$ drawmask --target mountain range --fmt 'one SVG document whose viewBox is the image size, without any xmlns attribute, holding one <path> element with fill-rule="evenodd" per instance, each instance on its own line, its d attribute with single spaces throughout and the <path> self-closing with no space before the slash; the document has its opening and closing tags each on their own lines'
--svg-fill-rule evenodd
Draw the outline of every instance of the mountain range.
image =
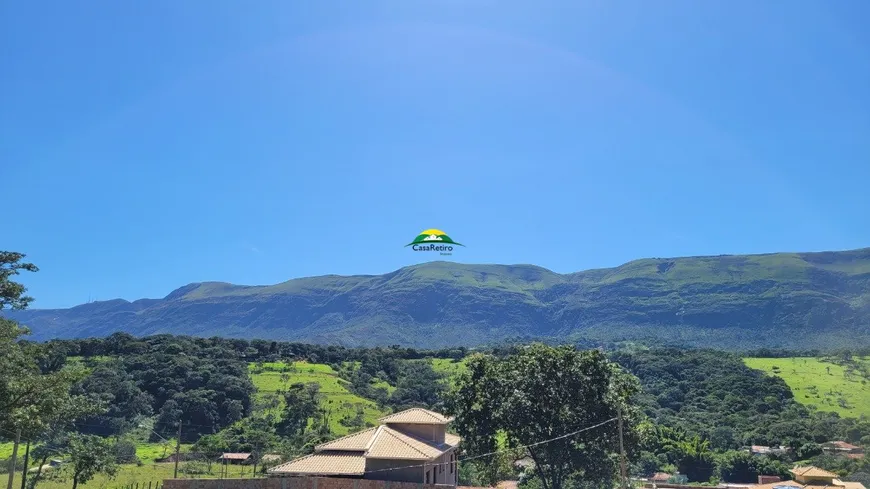
<svg viewBox="0 0 870 489">
<path fill-rule="evenodd" d="M 426 348 L 479 345 L 514 338 L 550 339 L 559 341 L 600 342 L 631 340 L 734 349 L 769 347 L 816 349 L 870 346 L 870 248 L 849 251 L 640 259 L 617 267 L 561 274 L 534 265 L 477 265 L 438 261 L 406 267 L 384 275 L 324 276 L 294 279 L 274 285 L 247 286 L 218 282 L 190 283 L 159 299 L 97 301 L 66 309 L 37 309 L 10 312 L 6 315 L 30 327 L 33 340 L 104 336 L 120 330 L 136 335 L 165 333 L 370 346 L 400 344 Z"/>
</svg>

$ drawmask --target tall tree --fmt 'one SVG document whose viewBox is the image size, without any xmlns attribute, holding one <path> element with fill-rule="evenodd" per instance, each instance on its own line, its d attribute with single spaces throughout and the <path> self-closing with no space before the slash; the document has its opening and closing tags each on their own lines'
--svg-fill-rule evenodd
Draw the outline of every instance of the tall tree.
<svg viewBox="0 0 870 489">
<path fill-rule="evenodd" d="M 27 290 L 23 284 L 13 281 L 12 277 L 19 275 L 21 270 L 33 272 L 39 271 L 37 267 L 31 263 L 22 262 L 26 255 L 16 252 L 4 251 L 0 251 L 0 310 L 5 308 L 18 309 L 25 309 L 34 298 L 24 295 Z"/>
<path fill-rule="evenodd" d="M 709 448 L 709 442 L 696 436 L 688 440 L 678 443 L 679 454 L 677 462 L 677 466 L 679 471 L 687 476 L 688 480 L 692 482 L 707 482 L 713 474 L 714 469 L 713 458 L 713 454 Z"/>
<path fill-rule="evenodd" d="M 285 407 L 282 414 L 281 419 L 277 427 L 277 432 L 282 435 L 291 437 L 303 435 L 308 425 L 309 420 L 318 414 L 321 395 L 319 393 L 319 385 L 315 383 L 302 384 L 298 383 L 291 386 L 284 395 L 285 401 Z"/>
<path fill-rule="evenodd" d="M 28 331 L 13 321 L 0 317 L 0 374 L 0 427 L 5 431 L 16 433 L 10 476 L 10 485 L 17 461 L 17 445 L 20 440 L 31 440 L 59 420 L 68 419 L 94 411 L 100 407 L 87 403 L 83 397 L 69 395 L 71 384 L 85 375 L 83 369 L 69 368 L 52 369 L 49 364 L 41 365 L 39 360 L 46 358 L 44 345 L 23 344 L 17 340 Z M 27 288 L 11 279 L 23 270 L 34 272 L 38 270 L 34 264 L 21 262 L 25 255 L 21 253 L 2 251 L 0 255 L 0 308 L 24 309 L 33 299 L 25 294 Z"/>
<path fill-rule="evenodd" d="M 96 436 L 75 434 L 70 438 L 68 453 L 73 480 L 72 489 L 76 489 L 79 483 L 85 483 L 91 480 L 96 474 L 103 473 L 111 476 L 115 475 L 118 469 L 112 444 L 109 440 Z"/>
<path fill-rule="evenodd" d="M 597 350 L 579 351 L 572 347 L 551 347 L 540 344 L 534 344 L 504 358 L 476 354 L 468 359 L 468 371 L 461 375 L 447 398 L 446 410 L 455 416 L 454 426 L 463 438 L 463 446 L 469 456 L 486 454 L 500 448 L 515 449 L 522 448 L 534 460 L 536 473 L 545 489 L 561 489 L 568 481 L 576 478 L 593 487 L 610 486 L 617 472 L 619 447 L 618 413 L 623 412 L 625 447 L 631 452 L 637 442 L 636 427 L 642 415 L 627 402 L 640 389 L 637 380 L 610 362 Z M 496 440 L 505 439 L 505 447 L 499 447 Z"/>
<path fill-rule="evenodd" d="M 217 459 L 220 455 L 228 450 L 229 445 L 227 441 L 222 435 L 216 434 L 202 436 L 196 443 L 195 442 L 192 451 L 201 454 L 205 459 L 207 467 L 207 472 L 211 473 L 213 461 Z"/>
</svg>

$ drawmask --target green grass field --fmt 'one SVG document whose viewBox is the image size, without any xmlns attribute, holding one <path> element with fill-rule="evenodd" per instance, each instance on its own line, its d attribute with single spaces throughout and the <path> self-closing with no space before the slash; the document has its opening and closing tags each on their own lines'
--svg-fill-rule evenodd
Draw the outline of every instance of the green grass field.
<svg viewBox="0 0 870 489">
<path fill-rule="evenodd" d="M 141 442 L 136 444 L 136 455 L 144 464 L 153 463 L 156 459 L 160 459 L 172 454 L 175 450 L 175 444 L 170 444 L 166 449 L 162 443 L 149 443 Z M 181 444 L 181 452 L 189 451 L 191 444 Z"/>
<path fill-rule="evenodd" d="M 382 388 L 387 390 L 388 394 L 392 394 L 396 389 L 395 385 L 390 384 L 386 381 L 377 378 L 373 378 L 371 382 L 372 387 L 377 388 Z M 342 362 L 342 369 L 348 371 L 348 373 L 353 373 L 360 368 L 360 361 Z"/>
<path fill-rule="evenodd" d="M 135 489 L 137 482 L 140 489 L 147 488 L 150 481 L 153 488 L 165 479 L 174 477 L 174 463 L 158 463 L 139 466 L 135 465 L 122 465 L 114 478 L 109 478 L 103 475 L 99 475 L 84 485 L 80 484 L 79 487 L 85 489 L 108 489 L 125 488 L 132 484 Z M 73 484 L 64 471 L 54 473 L 50 471 L 44 473 L 45 477 L 38 482 L 37 489 L 68 489 Z M 178 478 L 218 478 L 220 469 L 218 464 L 213 464 L 211 474 L 186 474 L 186 462 L 180 462 Z M 253 467 L 242 465 L 228 465 L 226 474 L 231 478 L 240 478 L 251 477 Z M 13 487 L 20 488 L 20 471 L 16 476 Z M 8 476 L 3 473 L 2 481 L 6 481 Z"/>
<path fill-rule="evenodd" d="M 11 457 L 13 449 L 13 442 L 4 442 L 0 444 L 0 460 L 2 460 Z"/>
<path fill-rule="evenodd" d="M 814 406 L 821 411 L 831 411 L 849 417 L 870 416 L 870 380 L 857 371 L 849 374 L 843 366 L 824 361 L 818 358 L 791 357 L 789 358 L 745 358 L 744 363 L 748 366 L 782 378 L 791 389 L 797 401 L 808 406 Z M 859 365 L 863 365 L 865 372 L 870 368 L 870 356 L 854 359 Z"/>
<path fill-rule="evenodd" d="M 465 371 L 466 367 L 465 360 L 455 361 L 452 359 L 436 358 L 432 358 L 431 361 L 433 369 L 437 373 L 444 375 L 447 380 L 460 373 Z"/>
<path fill-rule="evenodd" d="M 269 396 L 296 383 L 317 383 L 323 396 L 323 406 L 330 411 L 330 430 L 339 436 L 349 433 L 352 429 L 341 424 L 340 420 L 345 417 L 355 417 L 358 408 L 363 408 L 363 422 L 377 425 L 377 419 L 385 414 L 374 402 L 351 393 L 346 386 L 347 382 L 339 377 L 329 365 L 300 362 L 285 363 L 275 362 L 263 364 L 261 373 L 256 363 L 248 365 L 252 380 L 258 391 L 257 396 L 261 403 L 268 400 Z M 277 406 L 273 405 L 265 409 L 280 409 L 280 399 Z"/>
</svg>

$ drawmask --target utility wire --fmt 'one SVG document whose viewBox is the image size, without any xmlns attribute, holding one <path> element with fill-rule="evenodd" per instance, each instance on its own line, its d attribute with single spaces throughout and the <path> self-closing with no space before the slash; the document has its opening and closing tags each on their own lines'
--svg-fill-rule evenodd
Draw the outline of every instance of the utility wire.
<svg viewBox="0 0 870 489">
<path fill-rule="evenodd" d="M 476 459 L 533 447 L 549 443 L 574 436 L 580 433 L 594 429 L 618 420 L 618 416 L 600 423 L 549 439 L 538 442 L 512 448 L 504 449 L 459 459 L 452 462 L 432 463 L 417 464 L 399 467 L 371 470 L 363 473 L 370 473 L 381 472 L 419 467 L 430 467 L 444 465 L 472 460 Z"/>
</svg>

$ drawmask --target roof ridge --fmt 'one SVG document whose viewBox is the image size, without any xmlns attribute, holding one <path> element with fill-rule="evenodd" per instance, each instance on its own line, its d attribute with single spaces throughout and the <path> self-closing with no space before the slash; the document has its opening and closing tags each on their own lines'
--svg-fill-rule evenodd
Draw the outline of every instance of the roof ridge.
<svg viewBox="0 0 870 489">
<path fill-rule="evenodd" d="M 367 454 L 371 447 L 383 431 L 382 429 L 386 426 L 384 425 L 380 425 L 374 429 L 377 429 L 366 445 L 364 451 Z"/>
<path fill-rule="evenodd" d="M 413 412 L 425 414 L 429 418 L 436 423 L 442 424 L 447 422 L 447 417 L 435 412 L 425 408 L 417 407 L 412 407 L 407 409 L 386 415 L 380 418 L 379 417 L 379 421 L 383 421 L 388 419 L 399 415 L 405 413 Z"/>
<path fill-rule="evenodd" d="M 808 472 L 815 470 L 828 474 L 834 477 L 839 477 L 839 475 L 830 471 L 820 468 L 816 466 L 812 465 L 803 466 L 797 465 L 791 471 L 799 475 L 804 475 Z"/>
</svg>

